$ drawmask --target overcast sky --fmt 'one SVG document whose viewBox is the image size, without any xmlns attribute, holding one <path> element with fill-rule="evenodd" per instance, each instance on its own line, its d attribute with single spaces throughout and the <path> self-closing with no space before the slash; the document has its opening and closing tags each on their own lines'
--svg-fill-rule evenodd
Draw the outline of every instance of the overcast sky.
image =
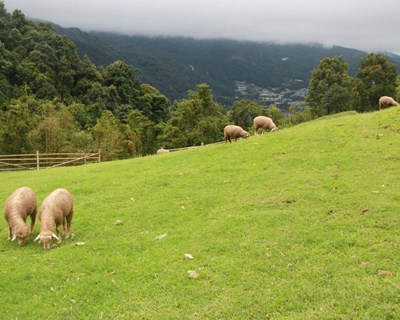
<svg viewBox="0 0 400 320">
<path fill-rule="evenodd" d="M 160 0 L 3 0 L 6 8 L 10 13 L 15 9 L 21 10 L 26 16 L 51 21 L 65 27 L 77 27 L 85 31 L 99 30 L 133 34 L 173 36 L 187 36 L 197 38 L 226 38 L 243 40 L 270 41 L 282 43 L 320 43 L 328 46 L 336 45 L 368 51 L 386 51 L 400 54 L 400 34 L 398 30 L 400 18 L 400 0 L 380 0 L 376 1 L 360 0 Z"/>
</svg>

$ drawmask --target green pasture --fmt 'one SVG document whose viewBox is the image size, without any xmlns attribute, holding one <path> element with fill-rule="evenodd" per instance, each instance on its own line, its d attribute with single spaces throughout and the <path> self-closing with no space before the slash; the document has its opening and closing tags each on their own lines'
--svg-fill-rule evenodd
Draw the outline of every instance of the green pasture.
<svg viewBox="0 0 400 320">
<path fill-rule="evenodd" d="M 74 196 L 75 215 L 72 224 L 73 239 L 66 240 L 47 251 L 33 241 L 41 229 L 39 220 L 25 246 L 19 247 L 17 242 L 7 241 L 7 224 L 3 218 L 0 224 L 0 319 L 306 319 L 400 319 L 400 106 L 378 112 L 359 114 L 351 112 L 323 118 L 280 131 L 227 144 L 218 144 L 161 155 L 73 167 L 32 171 L 0 173 L 0 200 L 3 207 L 6 198 L 18 187 L 29 186 L 36 191 L 39 204 L 55 188 L 66 187 Z M 189 277 L 188 270 L 196 271 L 197 278 Z M 183 254 L 192 254 L 193 260 L 186 259 Z M 121 220 L 124 224 L 116 225 L 115 220 Z"/>
</svg>

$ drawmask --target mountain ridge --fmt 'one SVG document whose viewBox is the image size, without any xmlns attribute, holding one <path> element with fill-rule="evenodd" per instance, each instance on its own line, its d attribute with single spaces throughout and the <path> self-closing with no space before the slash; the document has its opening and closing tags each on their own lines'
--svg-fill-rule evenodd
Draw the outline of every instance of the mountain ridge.
<svg viewBox="0 0 400 320">
<path fill-rule="evenodd" d="M 207 83 L 212 88 L 216 102 L 226 105 L 231 105 L 236 98 L 252 98 L 256 96 L 238 96 L 236 82 L 242 82 L 264 89 L 276 88 L 281 91 L 285 89 L 294 90 L 307 88 L 312 72 L 318 65 L 321 59 L 326 57 L 343 56 L 349 64 L 349 73 L 354 76 L 358 67 L 359 60 L 368 53 L 363 51 L 339 46 L 325 47 L 320 44 L 278 44 L 270 42 L 260 42 L 223 39 L 199 39 L 179 37 L 152 37 L 140 35 L 126 35 L 114 33 L 96 32 L 85 32 L 77 28 L 64 28 L 54 24 L 55 32 L 65 35 L 75 43 L 80 56 L 87 55 L 97 65 L 107 65 L 116 60 L 122 60 L 133 65 L 139 70 L 142 80 L 156 87 L 171 100 L 184 98 L 189 90 L 193 90 L 198 83 Z M 390 60 L 400 66 L 400 56 L 393 54 L 386 54 Z"/>
</svg>

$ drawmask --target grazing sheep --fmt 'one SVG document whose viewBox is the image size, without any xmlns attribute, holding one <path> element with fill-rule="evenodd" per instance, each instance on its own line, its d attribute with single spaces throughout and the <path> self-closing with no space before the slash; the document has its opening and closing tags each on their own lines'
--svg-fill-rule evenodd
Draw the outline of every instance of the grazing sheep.
<svg viewBox="0 0 400 320">
<path fill-rule="evenodd" d="M 264 116 L 258 116 L 254 118 L 253 122 L 254 134 L 257 135 L 258 133 L 258 129 L 261 128 L 262 128 L 262 134 L 266 133 L 266 132 L 268 129 L 272 131 L 271 132 L 278 130 L 278 129 L 271 118 Z"/>
<path fill-rule="evenodd" d="M 70 228 L 73 215 L 73 198 L 69 191 L 61 188 L 55 190 L 45 198 L 40 209 L 39 216 L 41 223 L 40 233 L 35 240 L 44 243 L 44 250 L 49 250 L 52 238 L 56 238 L 57 243 L 61 243 L 60 226 L 63 225 L 64 236 L 67 240 L 70 236 Z M 57 235 L 53 232 L 55 224 L 56 226 Z"/>
<path fill-rule="evenodd" d="M 158 154 L 163 154 L 168 153 L 171 151 L 167 149 L 164 149 L 163 147 L 159 149 L 158 149 L 156 153 L 156 154 L 160 155 Z"/>
<path fill-rule="evenodd" d="M 37 210 L 37 201 L 36 196 L 34 192 L 31 188 L 23 187 L 18 189 L 10 195 L 6 201 L 4 212 L 4 216 L 9 226 L 9 233 L 8 240 L 15 241 L 13 240 L 18 239 L 19 246 L 25 243 L 26 239 L 32 231 L 35 223 Z M 30 216 L 31 222 L 31 227 L 29 228 L 26 223 L 27 216 Z"/>
<path fill-rule="evenodd" d="M 392 106 L 396 106 L 400 105 L 400 104 L 391 97 L 387 96 L 381 96 L 379 100 L 379 110 L 381 110 L 383 108 Z"/>
<path fill-rule="evenodd" d="M 240 126 L 232 125 L 227 125 L 224 129 L 224 139 L 225 143 L 226 143 L 228 139 L 231 144 L 231 138 L 234 138 L 236 142 L 239 137 L 244 138 L 248 138 L 250 135 L 247 131 L 243 130 Z"/>
</svg>

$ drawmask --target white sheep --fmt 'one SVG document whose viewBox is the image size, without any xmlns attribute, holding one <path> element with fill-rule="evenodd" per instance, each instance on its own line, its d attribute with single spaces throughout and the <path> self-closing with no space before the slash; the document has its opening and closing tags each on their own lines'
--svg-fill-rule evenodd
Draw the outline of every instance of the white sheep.
<svg viewBox="0 0 400 320">
<path fill-rule="evenodd" d="M 231 142 L 231 138 L 234 138 L 236 142 L 239 137 L 247 139 L 250 135 L 249 133 L 239 126 L 235 125 L 227 125 L 224 129 L 224 139 L 225 143 L 226 143 L 228 139 L 230 143 Z"/>
<path fill-rule="evenodd" d="M 400 104 L 391 97 L 387 96 L 381 96 L 378 102 L 379 106 L 379 110 L 381 110 L 383 108 L 392 106 L 396 106 L 400 105 Z"/>
<path fill-rule="evenodd" d="M 8 240 L 15 241 L 13 240 L 18 239 L 19 246 L 25 243 L 26 239 L 32 231 L 34 227 L 37 211 L 37 201 L 36 196 L 34 192 L 31 188 L 23 187 L 18 189 L 10 195 L 6 201 L 4 212 L 4 216 L 9 226 L 9 231 Z M 26 223 L 27 216 L 30 216 L 31 222 L 31 226 L 30 229 Z"/>
<path fill-rule="evenodd" d="M 271 132 L 278 130 L 278 129 L 271 118 L 264 116 L 258 116 L 254 118 L 253 122 L 254 134 L 257 135 L 259 127 L 260 128 L 262 128 L 262 134 L 264 134 L 268 129 L 272 131 Z"/>
<path fill-rule="evenodd" d="M 52 238 L 56 239 L 57 243 L 61 243 L 60 226 L 63 225 L 64 236 L 67 240 L 70 236 L 70 230 L 73 213 L 73 200 L 72 196 L 68 190 L 60 188 L 55 190 L 45 198 L 39 212 L 39 218 L 41 222 L 41 228 L 39 234 L 35 240 L 43 243 L 46 251 L 50 248 Z M 54 232 L 54 224 L 56 226 L 57 236 Z"/>
<path fill-rule="evenodd" d="M 167 149 L 166 149 L 162 147 L 163 148 L 158 149 L 156 153 L 157 155 L 169 153 L 171 151 Z"/>
</svg>

